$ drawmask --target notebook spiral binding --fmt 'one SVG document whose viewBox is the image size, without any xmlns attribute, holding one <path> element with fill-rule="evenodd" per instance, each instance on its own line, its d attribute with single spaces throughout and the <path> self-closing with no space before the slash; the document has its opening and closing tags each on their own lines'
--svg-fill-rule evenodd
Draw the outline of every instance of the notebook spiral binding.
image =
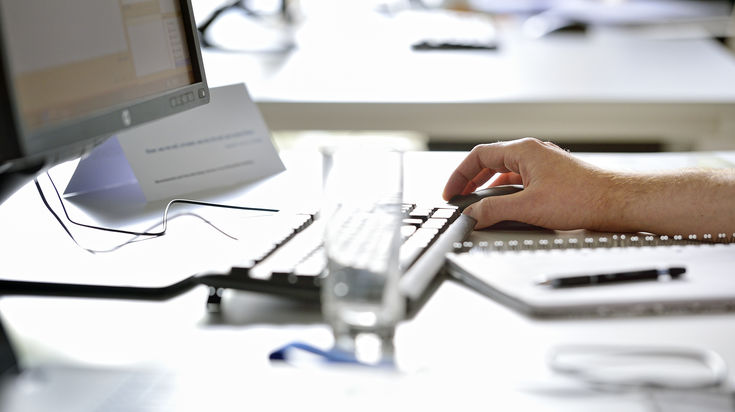
<svg viewBox="0 0 735 412">
<path fill-rule="evenodd" d="M 675 235 L 671 236 L 665 235 L 641 234 L 618 234 L 592 235 L 587 233 L 580 235 L 547 236 L 536 238 L 525 237 L 516 239 L 510 238 L 504 240 L 482 241 L 476 243 L 469 241 L 454 243 L 454 253 L 479 252 L 507 252 L 529 250 L 591 249 L 596 248 L 656 247 L 663 246 L 710 245 L 730 244 L 735 243 L 735 234 L 719 233 L 715 235 L 707 234 L 700 237 L 696 235 Z"/>
</svg>

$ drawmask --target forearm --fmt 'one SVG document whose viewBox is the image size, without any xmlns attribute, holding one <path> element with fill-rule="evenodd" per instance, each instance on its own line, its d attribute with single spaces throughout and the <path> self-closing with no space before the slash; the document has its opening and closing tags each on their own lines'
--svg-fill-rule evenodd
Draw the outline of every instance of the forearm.
<svg viewBox="0 0 735 412">
<path fill-rule="evenodd" d="M 671 235 L 680 234 L 684 235 L 695 234 L 700 238 L 705 234 L 717 235 L 725 232 L 729 238 L 735 231 L 735 170 L 685 170 L 674 172 L 651 174 L 609 174 L 607 179 L 609 186 L 600 208 L 597 229 L 608 231 L 643 231 Z"/>
</svg>

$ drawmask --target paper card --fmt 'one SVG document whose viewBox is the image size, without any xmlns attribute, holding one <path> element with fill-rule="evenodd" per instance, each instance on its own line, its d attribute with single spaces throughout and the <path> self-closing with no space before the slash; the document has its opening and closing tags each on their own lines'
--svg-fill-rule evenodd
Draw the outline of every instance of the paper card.
<svg viewBox="0 0 735 412">
<path fill-rule="evenodd" d="M 112 137 L 97 147 L 87 156 L 80 161 L 72 177 L 65 190 L 65 194 L 71 196 L 112 189 L 122 186 L 137 185 L 137 179 L 116 137 Z"/>
<path fill-rule="evenodd" d="M 239 84 L 210 89 L 210 104 L 142 125 L 117 135 L 117 143 L 122 150 L 116 150 L 116 144 L 108 142 L 93 151 L 91 155 L 81 161 L 66 190 L 66 194 L 77 194 L 124 185 L 126 176 L 119 160 L 112 159 L 117 151 L 118 156 L 122 155 L 132 171 L 147 201 L 176 197 L 182 194 L 255 180 L 283 171 L 285 168 L 271 139 L 270 133 L 257 107 L 250 98 L 244 84 Z"/>
</svg>

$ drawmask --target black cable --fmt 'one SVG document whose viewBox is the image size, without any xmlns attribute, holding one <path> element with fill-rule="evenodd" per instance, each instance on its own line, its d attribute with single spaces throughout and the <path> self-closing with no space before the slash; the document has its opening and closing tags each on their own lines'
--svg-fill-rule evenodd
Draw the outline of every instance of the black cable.
<svg viewBox="0 0 735 412">
<path fill-rule="evenodd" d="M 0 295 L 22 295 L 45 296 L 91 298 L 124 299 L 149 300 L 159 301 L 168 299 L 189 291 L 200 283 L 194 275 L 173 284 L 162 287 L 139 287 L 74 284 L 5 280 L 0 280 Z"/>
<path fill-rule="evenodd" d="M 263 16 L 261 14 L 253 10 L 246 4 L 244 0 L 235 0 L 219 7 L 202 23 L 196 27 L 200 34 L 200 41 L 204 47 L 217 47 L 208 41 L 205 34 L 209 28 L 219 17 L 223 13 L 235 8 L 240 9 L 247 15 L 254 18 L 259 18 Z M 282 10 L 286 10 L 285 4 L 285 0 L 282 0 L 282 6 L 278 8 L 280 13 Z"/>
<path fill-rule="evenodd" d="M 221 14 L 232 9 L 240 9 L 248 16 L 255 19 L 264 18 L 267 14 L 254 10 L 247 4 L 245 0 L 234 0 L 215 9 L 209 17 L 203 22 L 197 26 L 200 42 L 203 47 L 212 48 L 218 48 L 224 50 L 228 50 L 209 41 L 206 35 L 207 30 L 211 27 Z M 287 0 L 280 0 L 278 11 L 284 21 L 291 23 L 293 19 L 288 7 Z"/>
<path fill-rule="evenodd" d="M 100 249 L 91 249 L 81 245 L 61 219 L 59 215 L 55 212 L 48 202 L 38 181 L 34 179 L 38 193 L 47 209 L 54 217 L 75 244 L 79 247 L 88 252 L 93 254 L 102 253 L 108 253 L 119 249 L 129 244 L 144 240 L 162 236 L 162 234 L 156 233 L 150 235 L 151 237 L 144 239 L 140 239 L 140 237 L 145 236 L 148 231 L 162 224 L 161 223 L 157 223 L 147 228 L 146 231 L 138 233 L 132 233 L 134 237 L 109 249 L 102 250 Z M 197 217 L 227 236 L 234 239 L 233 237 L 215 226 L 209 221 L 194 213 L 187 212 L 170 217 L 172 219 L 186 215 Z M 96 227 L 89 225 L 81 225 L 83 226 L 101 230 L 117 231 L 116 229 Z"/>
<path fill-rule="evenodd" d="M 79 244 L 70 231 L 66 226 L 58 215 L 51 207 L 41 189 L 40 184 L 37 179 L 34 179 L 34 182 L 43 202 L 46 207 L 52 214 L 66 232 L 78 246 Z"/>
<path fill-rule="evenodd" d="M 242 0 L 235 0 L 225 5 L 221 6 L 215 10 L 209 18 L 196 27 L 200 35 L 200 41 L 203 47 L 215 47 L 207 39 L 205 34 L 208 29 L 218 18 L 222 13 L 229 10 L 233 8 L 241 8 L 248 14 L 253 13 L 243 5 Z"/>
<path fill-rule="evenodd" d="M 204 285 L 214 288 L 226 288 L 255 291 L 266 291 L 291 297 L 312 301 L 319 298 L 319 290 L 303 289 L 274 285 L 271 282 L 228 274 L 218 274 L 206 273 L 188 277 L 170 285 L 158 287 L 111 286 L 105 285 L 75 284 L 9 280 L 0 280 L 0 296 L 11 295 L 92 298 L 163 301 L 185 293 L 199 285 Z M 206 206 L 245 210 L 279 212 L 275 209 L 254 208 L 181 199 L 172 200 L 165 209 L 162 222 L 150 227 L 163 226 L 160 232 L 149 232 L 150 228 L 142 232 L 135 232 L 89 225 L 73 221 L 69 216 L 61 196 L 51 176 L 46 173 L 58 197 L 67 218 L 72 223 L 88 228 L 135 235 L 132 239 L 109 250 L 113 251 L 127 244 L 145 239 L 137 239 L 143 236 L 159 237 L 165 234 L 168 220 L 181 216 L 190 215 L 199 218 L 220 232 L 234 239 L 233 237 L 223 231 L 201 216 L 188 212 L 168 217 L 168 210 L 175 202 Z M 82 247 L 60 217 L 49 204 L 38 180 L 34 179 L 37 190 L 44 204 L 73 241 L 79 246 L 92 253 L 101 252 Z"/>
<path fill-rule="evenodd" d="M 169 202 L 164 210 L 162 222 L 162 230 L 158 232 L 150 232 L 146 230 L 142 232 L 130 231 L 112 228 L 108 228 L 80 223 L 73 220 L 69 215 L 62 197 L 49 172 L 45 172 L 54 190 L 66 217 L 68 221 L 76 225 L 83 227 L 112 232 L 140 236 L 161 236 L 166 233 L 167 225 L 167 216 L 171 206 L 178 203 L 221 208 L 240 210 L 259 211 L 277 213 L 278 209 L 248 207 L 216 203 L 185 199 L 174 199 Z M 219 229 L 215 225 L 215 228 L 229 237 L 232 237 Z M 48 203 L 44 201 L 47 205 L 48 208 Z"/>
<path fill-rule="evenodd" d="M 319 290 L 311 288 L 294 288 L 289 285 L 279 285 L 269 281 L 224 274 L 205 273 L 188 277 L 170 285 L 158 287 L 110 286 L 102 285 L 74 284 L 7 280 L 0 280 L 0 295 L 66 297 L 131 300 L 162 301 L 178 296 L 189 291 L 200 284 L 214 288 L 221 288 L 264 292 L 313 302 L 319 300 Z"/>
<path fill-rule="evenodd" d="M 278 212 L 278 209 L 257 208 L 214 203 L 184 199 L 175 199 L 170 201 L 164 210 L 162 221 L 150 226 L 141 232 L 118 229 L 91 225 L 75 221 L 70 217 L 64 201 L 53 179 L 47 171 L 46 174 L 54 190 L 59 201 L 65 216 L 70 223 L 83 227 L 88 228 L 116 233 L 133 235 L 134 237 L 109 249 L 102 250 L 96 249 L 92 249 L 82 246 L 73 235 L 69 229 L 64 223 L 59 215 L 53 209 L 50 205 L 37 179 L 34 180 L 37 190 L 45 206 L 77 246 L 92 254 L 113 252 L 129 244 L 157 237 L 163 236 L 167 230 L 168 221 L 179 217 L 186 216 L 196 217 L 216 230 L 226 236 L 234 240 L 238 240 L 198 214 L 190 212 L 185 212 L 169 217 L 169 210 L 176 203 L 241 210 L 272 212 Z M 150 231 L 158 226 L 162 226 L 162 230 L 155 232 Z M 139 238 L 144 236 L 150 236 L 144 240 Z"/>
</svg>

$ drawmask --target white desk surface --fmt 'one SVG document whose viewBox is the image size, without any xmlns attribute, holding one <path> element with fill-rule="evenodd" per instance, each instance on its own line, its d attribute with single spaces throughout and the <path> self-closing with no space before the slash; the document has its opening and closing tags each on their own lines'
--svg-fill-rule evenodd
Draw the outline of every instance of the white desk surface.
<svg viewBox="0 0 735 412">
<path fill-rule="evenodd" d="M 735 131 L 735 57 L 725 48 L 708 39 L 666 40 L 638 37 L 612 30 L 593 30 L 587 35 L 560 35 L 537 39 L 524 38 L 515 30 L 499 30 L 500 48 L 496 51 L 466 52 L 411 52 L 406 27 L 365 18 L 340 15 L 336 12 L 307 20 L 296 32 L 296 50 L 282 54 L 239 54 L 205 50 L 203 56 L 210 85 L 246 82 L 272 130 L 412 130 L 437 138 L 483 141 L 491 137 L 517 138 L 527 135 L 582 140 L 634 141 L 638 139 L 661 139 L 676 148 L 726 148 L 735 145 L 732 136 Z M 200 5 L 199 20 L 207 16 L 208 9 Z"/>
<path fill-rule="evenodd" d="M 545 321 L 529 319 L 461 285 L 446 281 L 415 318 L 400 325 L 396 336 L 398 372 L 310 365 L 292 366 L 274 365 L 267 360 L 269 352 L 287 343 L 300 340 L 326 349 L 331 343 L 330 331 L 322 322 L 318 307 L 295 303 L 253 293 L 227 292 L 221 316 L 207 315 L 204 306 L 207 291 L 201 287 L 173 300 L 158 303 L 54 298 L 1 297 L 0 311 L 25 364 L 36 365 L 55 363 L 109 367 L 166 367 L 196 374 L 204 383 L 187 396 L 194 400 L 189 407 L 203 403 L 224 410 L 256 409 L 283 410 L 287 408 L 371 410 L 399 407 L 462 410 L 649 410 L 642 395 L 586 392 L 552 377 L 545 364 L 550 348 L 562 343 L 647 344 L 708 348 L 720 353 L 731 366 L 735 365 L 735 314 Z M 196 209 L 226 230 L 242 237 L 240 241 L 231 241 L 193 219 L 180 218 L 172 222 L 168 236 L 127 247 L 111 254 L 91 255 L 74 246 L 40 202 L 34 187 L 29 184 L 0 207 L 2 278 L 10 278 L 148 285 L 164 284 L 188 274 L 216 268 L 236 259 L 252 233 L 251 218 L 239 212 L 227 215 Z M 287 203 L 284 189 L 291 188 L 298 199 L 313 197 L 309 192 L 319 187 L 314 152 L 282 154 L 289 171 L 263 182 L 203 197 L 249 205 L 270 200 L 274 206 Z M 438 199 L 444 181 L 463 153 L 421 153 L 407 154 L 406 197 L 425 200 Z M 677 167 L 696 164 L 723 165 L 735 159 L 732 153 L 719 155 L 701 154 L 626 157 L 625 165 L 636 168 Z M 82 237 L 86 245 L 100 246 L 114 241 L 107 235 L 96 233 Z M 602 165 L 620 164 L 620 156 L 596 155 L 588 158 Z M 73 211 L 79 220 L 102 215 L 75 207 Z M 52 171 L 60 182 L 69 171 L 63 168 Z"/>
</svg>

